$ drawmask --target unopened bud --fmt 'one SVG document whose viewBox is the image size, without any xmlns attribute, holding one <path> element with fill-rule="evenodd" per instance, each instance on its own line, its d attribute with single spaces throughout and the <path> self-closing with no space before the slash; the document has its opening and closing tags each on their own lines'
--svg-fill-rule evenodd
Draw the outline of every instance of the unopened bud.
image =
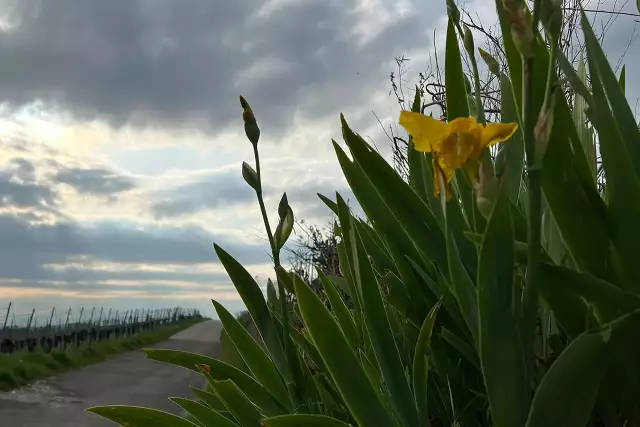
<svg viewBox="0 0 640 427">
<path fill-rule="evenodd" d="M 487 65 L 489 69 L 490 72 L 495 75 L 498 76 L 500 75 L 500 68 L 498 63 L 496 59 L 487 52 L 481 48 L 479 48 L 479 53 L 481 57 Z"/>
<path fill-rule="evenodd" d="M 534 136 L 536 147 L 536 164 L 539 165 L 544 157 L 548 143 L 549 142 L 553 126 L 554 118 L 554 105 L 555 96 L 552 95 L 551 102 L 548 107 L 541 110 L 536 124 L 534 128 Z"/>
<path fill-rule="evenodd" d="M 460 19 L 460 13 L 458 8 L 454 1 L 455 0 L 447 0 L 447 10 L 448 14 L 456 25 L 459 23 Z"/>
<path fill-rule="evenodd" d="M 525 5 L 525 1 L 523 0 L 503 0 L 503 5 L 507 13 L 513 13 L 520 10 L 524 9 Z"/>
<path fill-rule="evenodd" d="M 250 165 L 243 161 L 242 168 L 242 175 L 246 183 L 256 191 L 260 188 L 260 181 L 257 173 Z"/>
<path fill-rule="evenodd" d="M 542 22 L 553 42 L 557 42 L 561 34 L 562 24 L 562 0 L 544 0 L 542 3 L 542 13 L 543 17 Z"/>
<path fill-rule="evenodd" d="M 287 206 L 287 212 L 285 216 L 279 223 L 276 229 L 274 238 L 278 250 L 282 248 L 285 244 L 289 238 L 292 232 L 294 223 L 294 215 L 291 207 Z"/>
<path fill-rule="evenodd" d="M 511 22 L 511 31 L 513 40 L 516 47 L 524 59 L 533 57 L 534 53 L 533 48 L 533 43 L 534 39 L 531 27 L 526 17 L 520 22 Z"/>
<path fill-rule="evenodd" d="M 280 220 L 282 220 L 286 217 L 288 207 L 289 207 L 286 193 L 284 193 L 279 203 L 278 210 Z"/>
<path fill-rule="evenodd" d="M 243 109 L 243 113 L 242 115 L 244 122 L 246 135 L 252 144 L 257 144 L 259 140 L 260 134 L 260 130 L 257 123 L 255 116 L 250 106 L 244 97 L 240 96 L 240 102 Z"/>
<path fill-rule="evenodd" d="M 464 46 L 467 52 L 470 56 L 473 56 L 475 51 L 474 44 L 473 36 L 468 26 L 464 25 L 464 35 L 463 40 Z"/>
<path fill-rule="evenodd" d="M 534 39 L 532 27 L 526 12 L 524 0 L 503 0 L 503 4 L 505 8 L 506 16 L 511 29 L 511 32 L 514 43 L 524 59 L 525 58 L 529 58 L 533 56 L 533 41 Z"/>
</svg>

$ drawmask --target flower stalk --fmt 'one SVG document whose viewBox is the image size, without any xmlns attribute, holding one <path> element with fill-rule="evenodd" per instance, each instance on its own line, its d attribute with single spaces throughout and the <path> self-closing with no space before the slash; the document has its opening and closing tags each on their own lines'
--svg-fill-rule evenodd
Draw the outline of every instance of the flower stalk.
<svg viewBox="0 0 640 427">
<path fill-rule="evenodd" d="M 281 267 L 280 256 L 280 248 L 271 228 L 268 215 L 264 201 L 264 197 L 262 185 L 262 177 L 260 159 L 258 147 L 260 132 L 256 119 L 251 108 L 245 99 L 241 95 L 240 100 L 243 111 L 243 119 L 245 123 L 245 130 L 248 138 L 252 145 L 254 155 L 255 165 L 254 188 L 260 209 L 271 250 L 273 263 L 276 271 Z M 290 368 L 294 361 L 290 359 L 290 326 L 287 302 L 287 297 L 284 285 L 281 279 L 277 278 L 280 308 L 282 319 L 282 336 L 285 356 Z M 287 381 L 287 385 L 291 397 L 297 401 L 297 394 L 293 391 L 294 386 Z"/>
</svg>

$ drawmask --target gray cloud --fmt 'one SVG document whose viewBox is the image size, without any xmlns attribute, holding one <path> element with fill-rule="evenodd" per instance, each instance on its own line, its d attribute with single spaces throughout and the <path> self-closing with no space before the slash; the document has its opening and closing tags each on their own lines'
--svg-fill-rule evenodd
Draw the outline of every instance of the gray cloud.
<svg viewBox="0 0 640 427">
<path fill-rule="evenodd" d="M 135 187 L 135 183 L 130 178 L 116 174 L 112 171 L 102 168 L 96 168 L 92 169 L 86 168 L 70 168 L 61 166 L 61 168 L 53 177 L 54 181 L 72 186 L 78 191 L 82 193 L 103 196 L 109 196 L 129 190 Z"/>
<path fill-rule="evenodd" d="M 0 234 L 3 238 L 3 245 L 0 245 L 0 270 L 3 278 L 17 278 L 44 279 L 51 276 L 51 272 L 42 270 L 42 264 L 65 263 L 78 257 L 85 256 L 95 260 L 127 264 L 183 264 L 192 265 L 215 262 L 217 259 L 211 243 L 216 242 L 237 258 L 241 263 L 249 265 L 266 262 L 266 246 L 237 243 L 224 236 L 217 236 L 197 227 L 184 227 L 158 226 L 141 230 L 134 224 L 114 224 L 102 223 L 89 227 L 74 223 L 43 224 L 33 225 L 16 216 L 8 215 L 0 215 Z"/>
<path fill-rule="evenodd" d="M 41 183 L 36 183 L 35 170 L 34 165 L 28 160 L 21 158 L 13 158 L 0 173 L 0 207 L 13 207 L 21 209 L 33 209 L 38 211 L 51 212 L 56 212 L 59 201 L 55 189 Z"/>
<path fill-rule="evenodd" d="M 162 191 L 154 195 L 151 209 L 156 218 L 173 218 L 204 211 L 220 208 L 226 208 L 254 200 L 256 194 L 244 181 L 239 171 L 231 171 L 222 173 L 216 173 L 198 178 L 174 188 Z"/>
<path fill-rule="evenodd" d="M 362 47 L 351 33 L 356 23 L 356 14 L 348 12 L 358 3 L 354 0 L 339 2 L 298 2 L 283 5 L 267 19 L 248 19 L 266 2 L 255 0 L 215 1 L 185 0 L 178 2 L 166 0 L 63 0 L 54 2 L 39 0 L 21 0 L 14 15 L 18 25 L 0 37 L 0 89 L 4 100 L 17 107 L 36 99 L 54 102 L 81 118 L 104 118 L 117 126 L 126 123 L 148 123 L 174 126 L 195 117 L 207 119 L 215 130 L 239 121 L 238 91 L 243 92 L 252 103 L 260 121 L 268 122 L 273 133 L 291 123 L 294 111 L 315 118 L 370 100 L 370 87 L 384 78 L 394 55 L 423 42 L 419 35 L 424 24 L 414 17 L 400 19 Z M 235 85 L 241 78 L 240 89 Z"/>
<path fill-rule="evenodd" d="M 19 208 L 43 208 L 46 210 L 52 209 L 57 204 L 56 193 L 51 188 L 33 183 L 21 183 L 15 182 L 13 174 L 2 171 L 0 174 L 0 207 L 13 206 Z"/>
</svg>

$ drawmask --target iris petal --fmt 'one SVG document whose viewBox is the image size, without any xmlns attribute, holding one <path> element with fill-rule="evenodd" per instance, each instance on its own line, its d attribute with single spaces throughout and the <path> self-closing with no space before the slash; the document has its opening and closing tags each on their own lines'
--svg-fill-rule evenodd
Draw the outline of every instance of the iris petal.
<svg viewBox="0 0 640 427">
<path fill-rule="evenodd" d="M 485 147 L 493 145 L 497 143 L 505 141 L 511 137 L 518 127 L 517 123 L 489 123 L 482 129 L 481 142 L 482 147 Z"/>
<path fill-rule="evenodd" d="M 400 125 L 403 126 L 412 137 L 415 148 L 419 151 L 426 152 L 434 151 L 434 146 L 437 146 L 442 138 L 446 136 L 447 124 L 428 116 L 418 113 L 402 111 L 400 118 Z"/>
</svg>

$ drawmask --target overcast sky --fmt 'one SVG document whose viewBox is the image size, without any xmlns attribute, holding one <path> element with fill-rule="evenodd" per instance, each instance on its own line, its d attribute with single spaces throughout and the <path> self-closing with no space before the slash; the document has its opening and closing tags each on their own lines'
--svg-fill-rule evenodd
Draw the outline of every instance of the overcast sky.
<svg viewBox="0 0 640 427">
<path fill-rule="evenodd" d="M 343 112 L 356 130 L 373 140 L 383 153 L 388 153 L 388 143 L 372 110 L 386 126 L 396 121 L 399 110 L 389 91 L 389 73 L 396 68 L 394 57 L 409 56 L 408 82 L 427 69 L 427 60 L 434 45 L 433 32 L 437 29 L 436 47 L 442 48 L 445 21 L 445 0 L 0 0 L 0 310 L 13 300 L 19 315 L 35 306 L 43 319 L 54 304 L 60 313 L 71 307 L 74 313 L 101 306 L 119 309 L 174 306 L 197 307 L 211 315 L 209 299 L 214 297 L 234 312 L 243 307 L 211 247 L 216 241 L 263 281 L 271 271 L 254 194 L 241 178 L 241 161 L 252 161 L 251 146 L 244 137 L 238 95 L 243 94 L 253 106 L 262 130 L 261 148 L 268 207 L 274 221 L 280 192 L 286 191 L 296 216 L 320 224 L 331 218 L 314 194 L 339 192 L 352 199 L 333 154 L 330 138 L 340 139 L 339 112 Z M 613 63 L 620 57 L 634 28 L 634 18 L 619 18 L 606 37 L 607 51 Z M 636 76 L 640 69 L 640 43 L 634 43 L 626 55 L 628 95 L 634 106 L 640 91 Z M 465 8 L 490 24 L 494 17 L 491 0 L 468 1 Z M 634 12 L 633 1 L 623 9 Z"/>
</svg>

